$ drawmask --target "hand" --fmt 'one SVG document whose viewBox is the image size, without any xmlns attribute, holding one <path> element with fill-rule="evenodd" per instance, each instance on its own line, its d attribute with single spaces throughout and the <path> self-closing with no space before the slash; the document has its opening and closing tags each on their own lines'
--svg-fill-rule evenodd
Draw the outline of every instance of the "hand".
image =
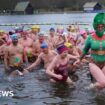
<svg viewBox="0 0 105 105">
<path fill-rule="evenodd" d="M 25 67 L 24 71 L 28 71 Z"/>
<path fill-rule="evenodd" d="M 64 79 L 63 78 L 63 76 L 61 75 L 57 75 L 56 78 L 60 80 Z"/>
</svg>

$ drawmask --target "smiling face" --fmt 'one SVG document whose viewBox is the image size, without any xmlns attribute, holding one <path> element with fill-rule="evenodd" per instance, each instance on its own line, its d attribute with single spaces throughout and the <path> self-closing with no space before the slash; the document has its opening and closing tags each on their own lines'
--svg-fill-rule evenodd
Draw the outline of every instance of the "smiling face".
<svg viewBox="0 0 105 105">
<path fill-rule="evenodd" d="M 104 35 L 105 29 L 105 25 L 103 24 L 99 24 L 98 26 L 97 24 L 97 28 L 96 32 L 97 36 L 102 37 Z"/>
<path fill-rule="evenodd" d="M 104 24 L 101 24 L 97 25 L 97 30 L 100 31 L 104 30 Z"/>
<path fill-rule="evenodd" d="M 69 51 L 65 51 L 60 54 L 61 58 L 65 58 L 67 56 L 68 52 Z"/>
<path fill-rule="evenodd" d="M 104 35 L 105 27 L 105 13 L 100 13 L 96 15 L 94 19 L 93 26 L 96 32 L 96 34 L 98 37 L 102 37 Z"/>
</svg>

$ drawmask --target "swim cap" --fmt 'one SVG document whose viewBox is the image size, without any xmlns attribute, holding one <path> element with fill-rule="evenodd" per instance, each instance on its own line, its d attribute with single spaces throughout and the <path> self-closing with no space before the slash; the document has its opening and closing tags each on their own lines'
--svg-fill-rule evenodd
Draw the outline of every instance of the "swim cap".
<svg viewBox="0 0 105 105">
<path fill-rule="evenodd" d="M 5 31 L 4 30 L 0 30 L 0 33 L 4 33 Z"/>
<path fill-rule="evenodd" d="M 80 30 L 80 34 L 83 35 L 87 32 L 84 30 Z"/>
<path fill-rule="evenodd" d="M 73 25 L 70 30 L 71 32 L 75 32 L 76 30 Z"/>
<path fill-rule="evenodd" d="M 45 34 L 45 32 L 41 31 L 43 32 L 38 33 L 39 38 L 40 36 L 44 36 Z"/>
<path fill-rule="evenodd" d="M 25 27 L 24 26 L 23 31 L 29 31 L 31 29 L 29 27 Z"/>
<path fill-rule="evenodd" d="M 17 26 L 19 27 L 15 27 L 15 29 L 14 29 L 16 33 L 24 31 L 23 30 L 23 26 Z"/>
<path fill-rule="evenodd" d="M 67 36 L 69 35 L 65 32 L 63 32 L 62 36 Z"/>
<path fill-rule="evenodd" d="M 68 48 L 64 45 L 60 45 L 62 46 L 57 47 L 57 51 L 60 55 L 61 54 L 66 51 L 68 51 Z"/>
<path fill-rule="evenodd" d="M 55 31 L 55 29 L 54 28 L 50 28 L 49 32 L 50 31 Z"/>
<path fill-rule="evenodd" d="M 40 26 L 38 25 L 34 25 L 30 28 L 33 29 L 40 29 Z"/>
<path fill-rule="evenodd" d="M 43 48 L 48 48 L 48 44 L 46 43 L 42 43 L 40 47 Z"/>
<path fill-rule="evenodd" d="M 57 33 L 61 35 L 64 33 L 64 27 L 60 26 L 62 27 L 58 27 L 57 29 Z"/>
<path fill-rule="evenodd" d="M 11 34 L 11 39 L 13 40 L 17 40 L 18 38 L 17 34 L 13 34 L 12 36 Z"/>
<path fill-rule="evenodd" d="M 65 43 L 64 45 L 69 48 L 73 47 L 72 46 L 72 44 L 70 43 Z"/>
</svg>

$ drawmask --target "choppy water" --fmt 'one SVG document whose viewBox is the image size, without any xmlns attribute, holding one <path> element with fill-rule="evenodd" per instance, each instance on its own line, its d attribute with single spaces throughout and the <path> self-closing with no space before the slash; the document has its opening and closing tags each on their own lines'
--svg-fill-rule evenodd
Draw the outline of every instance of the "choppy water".
<svg viewBox="0 0 105 105">
<path fill-rule="evenodd" d="M 0 100 L 0 105 L 105 105 L 105 96 L 104 92 L 100 94 L 98 92 L 94 91 L 89 91 L 83 88 L 90 84 L 90 77 L 88 77 L 88 69 L 87 65 L 84 65 L 81 69 L 78 69 L 77 74 L 79 76 L 79 80 L 76 83 L 76 88 L 72 89 L 68 88 L 69 87 L 65 84 L 59 84 L 55 85 L 49 82 L 47 77 L 43 69 L 37 70 L 26 75 L 27 76 L 22 77 L 18 77 L 15 79 L 11 81 L 13 82 L 8 81 L 7 77 L 3 75 L 2 70 L 3 70 L 3 66 L 1 64 L 0 69 L 1 69 L 0 74 L 0 90 L 10 90 L 14 91 L 14 97 L 1 97 Z"/>
<path fill-rule="evenodd" d="M 81 66 L 81 67 L 82 68 L 78 69 L 77 74 L 79 76 L 79 80 L 77 81 L 76 82 L 76 88 L 72 89 L 68 88 L 67 86 L 63 84 L 64 85 L 58 84 L 60 85 L 55 85 L 49 82 L 47 77 L 43 69 L 37 70 L 23 77 L 16 77 L 12 82 L 8 81 L 7 77 L 3 74 L 4 69 L 3 65 L 0 65 L 0 90 L 9 90 L 14 91 L 14 97 L 0 97 L 0 105 L 105 105 L 105 92 L 104 92 L 100 94 L 94 91 L 88 91 L 84 89 L 84 87 L 89 85 L 91 81 L 90 82 L 90 78 L 88 75 L 89 72 L 88 65 Z M 82 22 L 89 23 L 91 26 L 93 18 L 96 15 L 94 14 L 50 14 L 46 14 L 44 15 L 39 15 L 21 16 L 0 16 L 0 23 L 23 23 L 27 22 L 30 23 L 34 22 L 39 23 L 43 22 L 44 23 L 54 23 L 58 22 L 65 23 Z M 55 25 L 50 26 L 44 25 L 41 26 L 42 30 L 46 30 L 50 29 L 48 28 L 53 26 L 56 27 Z M 10 31 L 11 27 L 10 27 L 0 27 Z M 84 26 L 79 26 L 82 27 Z"/>
</svg>

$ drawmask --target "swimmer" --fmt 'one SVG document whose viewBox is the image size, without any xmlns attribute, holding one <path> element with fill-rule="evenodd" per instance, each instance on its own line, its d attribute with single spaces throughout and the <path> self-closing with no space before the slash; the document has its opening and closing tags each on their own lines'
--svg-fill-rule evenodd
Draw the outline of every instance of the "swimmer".
<svg viewBox="0 0 105 105">
<path fill-rule="evenodd" d="M 26 51 L 25 53 L 24 49 L 22 45 L 18 43 L 18 39 L 17 34 L 13 34 L 11 37 L 12 41 L 12 44 L 9 46 L 8 47 L 5 53 L 4 59 L 5 67 L 5 72 L 10 76 L 14 76 L 18 75 L 16 74 L 20 72 L 24 74 L 25 72 L 23 68 L 23 56 L 26 63 L 27 64 L 28 63 L 26 55 Z M 18 70 L 19 72 L 16 71 Z"/>
<path fill-rule="evenodd" d="M 100 13 L 96 15 L 93 22 L 93 25 L 95 32 L 94 34 L 88 36 L 87 41 L 86 39 L 85 47 L 84 47 L 82 56 L 80 57 L 80 61 L 79 59 L 76 63 L 80 62 L 88 52 L 89 50 L 90 48 L 91 50 L 91 60 L 89 64 L 89 69 L 92 76 L 92 79 L 93 77 L 96 81 L 95 83 L 91 83 L 88 88 L 89 89 L 93 89 L 95 88 L 100 90 L 101 89 L 105 88 L 105 33 L 104 35 L 105 31 L 105 13 Z"/>
<path fill-rule="evenodd" d="M 77 60 L 78 58 L 75 56 L 71 56 L 73 55 L 68 54 L 68 48 L 64 45 L 61 46 L 57 48 L 58 54 L 53 60 L 51 63 L 47 68 L 46 72 L 50 77 L 51 75 L 51 77 L 50 81 L 55 83 L 58 82 L 65 82 L 69 84 L 69 85 L 74 84 L 74 83 L 68 75 L 68 65 L 70 60 L 73 59 Z"/>
<path fill-rule="evenodd" d="M 42 45 L 40 46 L 42 50 L 42 51 L 36 60 L 32 65 L 25 69 L 29 71 L 30 71 L 34 68 L 41 63 L 42 59 L 44 63 L 44 68 L 46 69 L 52 61 L 57 54 L 55 51 L 50 50 L 47 43 L 42 43 L 44 44 L 40 44 Z"/>
</svg>

